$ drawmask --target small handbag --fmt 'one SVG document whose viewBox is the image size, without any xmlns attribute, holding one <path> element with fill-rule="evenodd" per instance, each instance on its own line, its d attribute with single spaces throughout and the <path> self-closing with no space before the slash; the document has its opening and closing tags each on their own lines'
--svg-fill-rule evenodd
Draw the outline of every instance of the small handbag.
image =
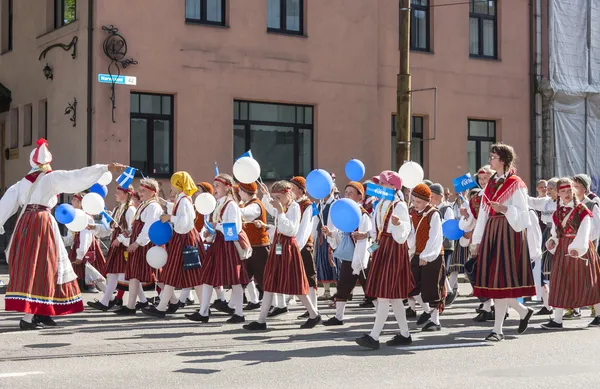
<svg viewBox="0 0 600 389">
<path fill-rule="evenodd" d="M 250 243 L 249 239 L 246 233 L 242 230 L 238 235 L 239 239 L 234 242 L 236 249 L 241 260 L 245 260 L 251 257 L 253 250 Z"/>
<path fill-rule="evenodd" d="M 83 260 L 84 263 L 94 263 L 96 258 L 96 254 L 94 249 L 92 248 L 84 255 Z"/>
<path fill-rule="evenodd" d="M 198 248 L 194 246 L 186 246 L 183 250 L 183 266 L 184 270 L 188 270 L 197 269 L 202 267 L 198 250 Z"/>
</svg>

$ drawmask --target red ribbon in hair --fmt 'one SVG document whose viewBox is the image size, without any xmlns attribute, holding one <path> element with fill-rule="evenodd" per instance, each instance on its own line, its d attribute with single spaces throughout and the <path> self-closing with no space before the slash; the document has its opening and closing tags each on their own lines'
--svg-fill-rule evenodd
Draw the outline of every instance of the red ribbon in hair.
<svg viewBox="0 0 600 389">
<path fill-rule="evenodd" d="M 569 184 L 564 184 L 566 185 L 562 185 L 558 187 L 558 190 L 567 189 L 567 188 L 571 188 L 573 187 Z"/>
<path fill-rule="evenodd" d="M 118 185 L 117 190 L 119 190 L 125 193 L 133 195 L 132 194 L 134 193 L 133 190 L 122 188 L 124 187 L 119 186 Z M 151 190 L 153 190 L 152 188 Z"/>
<path fill-rule="evenodd" d="M 217 177 L 213 180 L 229 187 L 230 187 L 233 185 L 224 179 L 220 177 Z"/>
<path fill-rule="evenodd" d="M 152 187 L 151 187 L 147 185 L 142 184 L 139 186 L 141 186 L 155 193 L 158 191 Z"/>
<path fill-rule="evenodd" d="M 276 193 L 285 194 L 289 193 L 292 190 L 288 188 L 286 188 L 278 191 L 272 191 L 272 193 Z"/>
</svg>

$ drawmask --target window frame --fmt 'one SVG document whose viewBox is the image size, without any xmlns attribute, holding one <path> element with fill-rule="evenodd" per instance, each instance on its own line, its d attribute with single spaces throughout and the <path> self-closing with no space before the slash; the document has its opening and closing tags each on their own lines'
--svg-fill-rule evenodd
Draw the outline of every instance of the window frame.
<svg viewBox="0 0 600 389">
<path fill-rule="evenodd" d="M 248 119 L 239 119 L 234 116 L 233 125 L 233 131 L 235 131 L 235 126 L 244 126 L 244 151 L 251 150 L 251 125 L 257 125 L 287 127 L 293 127 L 293 149 L 294 157 L 293 175 L 297 176 L 301 175 L 300 168 L 300 130 L 311 130 L 310 159 L 310 170 L 305 175 L 314 169 L 315 163 L 315 106 L 307 104 L 294 104 L 258 101 L 244 100 L 239 100 L 235 99 L 233 102 L 234 105 L 233 110 L 235 113 L 235 104 L 248 103 L 248 108 L 246 113 Z M 294 123 L 287 122 L 261 121 L 250 119 L 251 115 L 251 104 L 263 104 L 295 107 L 294 112 L 296 119 Z M 311 124 L 302 123 L 298 123 L 298 107 L 307 108 L 312 108 L 312 117 Z M 239 158 L 239 155 L 235 155 L 235 149 L 234 152 L 233 160 Z M 238 113 L 242 111 L 238 108 Z M 289 180 L 293 177 L 287 177 Z M 306 112 L 303 116 L 306 117 Z M 280 178 L 285 179 L 286 177 Z"/>
<path fill-rule="evenodd" d="M 498 0 L 487 0 L 488 4 L 493 1 L 494 5 L 494 15 L 479 13 L 475 13 L 474 2 L 480 0 L 469 0 L 469 55 L 471 58 L 492 59 L 498 59 Z M 493 55 L 484 55 L 483 22 L 485 20 L 493 20 L 493 30 L 494 38 L 493 36 L 494 51 Z M 471 36 L 470 25 L 471 19 L 477 19 L 478 52 L 477 54 L 473 54 L 470 49 L 471 43 L 470 34 Z"/>
<path fill-rule="evenodd" d="M 7 45 L 6 52 L 9 52 L 13 50 L 14 28 L 14 1 L 12 0 L 8 0 L 8 5 L 7 9 L 8 13 L 8 23 L 7 30 L 8 28 L 7 37 L 8 40 Z"/>
<path fill-rule="evenodd" d="M 188 18 L 186 13 L 187 9 L 187 2 L 184 3 L 184 15 L 186 24 L 197 24 L 227 27 L 226 18 L 227 13 L 226 10 L 227 4 L 227 0 L 221 0 L 221 17 L 222 21 L 220 22 L 209 20 L 207 18 L 207 0 L 195 0 L 200 2 L 200 19 L 192 18 Z"/>
<path fill-rule="evenodd" d="M 473 119 L 468 119 L 467 138 L 467 142 L 474 141 L 476 146 L 475 149 L 476 165 L 475 169 L 478 169 L 482 166 L 488 164 L 488 161 L 481 161 L 481 142 L 491 142 L 493 145 L 496 141 L 497 133 L 497 120 Z M 487 128 L 488 136 L 483 136 L 471 135 L 471 123 L 474 122 L 483 123 L 487 123 Z M 493 124 L 493 136 L 489 136 L 490 130 L 490 124 Z M 468 152 L 467 153 L 467 165 L 469 167 Z M 467 149 L 468 151 L 468 143 L 467 145 Z"/>
<path fill-rule="evenodd" d="M 131 112 L 130 106 L 130 146 L 129 165 L 133 166 L 131 159 L 133 142 L 131 140 L 131 119 L 144 119 L 147 121 L 146 126 L 146 149 L 147 165 L 150 170 L 153 170 L 154 164 L 154 133 L 153 122 L 156 120 L 169 120 L 169 172 L 165 173 L 156 173 L 149 171 L 142 171 L 142 169 L 138 169 L 148 177 L 163 178 L 169 178 L 174 172 L 174 118 L 174 107 L 175 99 L 173 94 L 147 93 L 131 91 L 129 96 L 138 95 L 138 102 L 139 112 Z M 148 96 L 161 96 L 161 111 L 162 113 L 163 97 L 169 97 L 171 106 L 170 114 L 141 113 L 141 95 Z"/>
<path fill-rule="evenodd" d="M 14 150 L 19 149 L 20 145 L 20 107 L 16 106 L 9 111 L 10 115 L 10 121 L 11 125 L 9 131 L 10 129 L 10 140 L 9 149 Z M 17 135 L 15 137 L 16 142 L 13 144 L 13 135 Z M 16 131 L 15 129 L 16 126 Z"/>
<path fill-rule="evenodd" d="M 431 48 L 430 39 L 431 35 L 430 30 L 431 25 L 430 20 L 430 0 L 427 0 L 427 5 L 415 4 L 414 1 L 416 0 L 411 0 L 411 4 L 410 7 L 411 11 L 410 15 L 411 19 L 410 44 L 410 51 L 427 52 L 431 52 Z M 412 29 L 414 18 L 414 11 L 424 11 L 426 16 L 425 20 L 426 26 L 425 35 L 426 33 L 425 42 L 425 48 L 417 47 L 413 39 Z"/>
<path fill-rule="evenodd" d="M 76 21 L 77 21 L 77 0 L 74 1 L 74 5 L 75 7 L 74 12 L 74 16 L 73 20 L 66 23 L 64 22 L 65 4 L 65 0 L 54 0 L 54 29 L 59 29 Z"/>
<path fill-rule="evenodd" d="M 268 13 L 269 1 L 267 0 L 267 33 L 275 33 L 288 35 L 303 36 L 305 35 L 305 27 L 304 23 L 305 19 L 305 13 L 304 8 L 305 4 L 304 0 L 297 0 L 300 2 L 300 6 L 299 23 L 300 27 L 299 31 L 291 30 L 287 29 L 287 0 L 278 0 L 280 4 L 280 28 L 274 28 L 268 26 Z"/>
<path fill-rule="evenodd" d="M 425 116 L 411 115 L 411 146 L 414 139 L 418 139 L 421 158 L 421 161 L 413 161 L 419 163 L 423 167 L 425 162 L 424 149 L 424 143 L 425 121 Z M 392 146 L 396 144 L 395 140 L 396 138 L 396 114 L 392 114 Z M 421 132 L 419 133 L 415 132 L 415 119 L 417 118 L 421 119 Z M 392 170 L 396 169 L 395 164 L 396 166 L 395 156 L 394 152 L 392 152 Z M 412 154 L 411 159 L 412 161 Z"/>
<path fill-rule="evenodd" d="M 39 101 L 38 106 L 38 137 L 41 138 L 48 139 L 48 100 L 44 99 Z M 39 114 L 43 109 L 43 115 Z M 43 123 L 42 121 L 43 118 Z"/>
<path fill-rule="evenodd" d="M 23 145 L 24 147 L 33 145 L 33 104 L 26 104 L 24 107 L 23 130 Z M 29 133 L 29 139 L 26 137 Z"/>
</svg>

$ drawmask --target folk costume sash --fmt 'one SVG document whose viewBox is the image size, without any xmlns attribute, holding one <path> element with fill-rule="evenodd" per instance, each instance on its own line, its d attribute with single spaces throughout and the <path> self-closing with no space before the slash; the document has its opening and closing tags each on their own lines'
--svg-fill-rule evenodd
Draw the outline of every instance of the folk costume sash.
<svg viewBox="0 0 600 389">
<path fill-rule="evenodd" d="M 384 215 L 380 225 L 381 227 L 378 233 L 377 238 L 377 242 L 379 242 L 381 237 L 383 233 L 387 233 L 387 229 L 390 221 L 391 220 L 391 216 L 396 206 L 400 201 L 399 200 L 390 204 L 387 209 Z M 382 205 L 383 207 L 383 203 L 381 203 Z"/>
<path fill-rule="evenodd" d="M 488 212 L 488 216 L 495 216 L 499 214 L 491 208 L 490 201 L 503 204 L 518 190 L 526 187 L 525 183 L 517 176 L 513 173 L 508 173 L 507 177 L 496 180 L 497 172 L 490 180 L 485 189 L 483 198 L 481 202 L 481 208 L 484 212 Z"/>
<path fill-rule="evenodd" d="M 583 203 L 579 203 L 568 212 L 566 211 L 571 207 L 560 206 L 553 215 L 553 220 L 557 230 L 557 236 L 560 237 L 565 234 L 571 235 L 576 234 L 583 219 L 585 216 L 593 217 L 592 213 Z M 558 220 L 562 217 L 562 221 Z"/>
</svg>

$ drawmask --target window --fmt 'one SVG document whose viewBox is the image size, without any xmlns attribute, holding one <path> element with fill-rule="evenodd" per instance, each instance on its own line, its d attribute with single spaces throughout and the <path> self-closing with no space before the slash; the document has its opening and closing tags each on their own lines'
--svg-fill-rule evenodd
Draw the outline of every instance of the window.
<svg viewBox="0 0 600 389">
<path fill-rule="evenodd" d="M 485 1 L 477 0 L 470 0 L 470 57 L 497 58 L 497 0 L 489 0 Z"/>
<path fill-rule="evenodd" d="M 189 23 L 195 23 L 210 24 L 224 26 L 225 24 L 225 20 L 226 0 L 185 0 L 185 20 Z"/>
<path fill-rule="evenodd" d="M 1 40 L 0 45 L 1 45 L 0 50 L 1 53 L 12 51 L 13 47 L 13 32 L 14 28 L 13 21 L 13 0 L 7 0 L 1 2 L 1 11 L 0 16 L 2 16 L 2 20 L 0 22 L 0 36 Z"/>
<path fill-rule="evenodd" d="M 304 0 L 268 0 L 267 19 L 267 31 L 274 32 L 301 35 L 303 34 L 304 14 Z"/>
<path fill-rule="evenodd" d="M 24 137 L 23 146 L 28 146 L 32 145 L 32 106 L 31 104 L 27 104 L 24 108 Z"/>
<path fill-rule="evenodd" d="M 261 163 L 261 178 L 269 181 L 289 178 L 300 175 L 305 176 L 313 169 L 313 147 L 314 111 L 313 106 L 246 102 L 248 101 L 234 101 L 234 158 L 238 157 L 247 151 L 252 149 L 252 154 Z"/>
<path fill-rule="evenodd" d="M 11 111 L 10 144 L 10 148 L 15 149 L 19 148 L 19 109 L 14 107 Z"/>
<path fill-rule="evenodd" d="M 43 100 L 38 103 L 38 138 L 48 139 L 48 133 L 47 129 L 48 123 L 48 104 L 47 100 Z"/>
<path fill-rule="evenodd" d="M 422 166 L 424 162 L 423 151 L 424 117 L 412 116 L 411 119 L 411 135 L 410 160 L 416 162 Z M 392 170 L 397 170 L 396 165 L 396 116 L 395 113 L 392 117 L 392 142 L 391 140 L 392 148 Z"/>
<path fill-rule="evenodd" d="M 169 177 L 173 172 L 173 95 L 131 93 L 130 98 L 130 166 L 137 168 L 143 173 L 155 177 Z"/>
<path fill-rule="evenodd" d="M 76 0 L 54 0 L 55 10 L 55 14 L 54 27 L 59 28 L 68 24 L 76 20 Z"/>
<path fill-rule="evenodd" d="M 469 171 L 474 174 L 480 167 L 488 164 L 489 154 L 490 147 L 496 142 L 496 121 L 472 120 L 468 120 L 468 157 Z"/>
<path fill-rule="evenodd" d="M 429 30 L 430 20 L 430 15 L 429 0 L 411 0 L 411 27 L 410 46 L 411 50 L 430 52 L 430 34 Z"/>
</svg>

